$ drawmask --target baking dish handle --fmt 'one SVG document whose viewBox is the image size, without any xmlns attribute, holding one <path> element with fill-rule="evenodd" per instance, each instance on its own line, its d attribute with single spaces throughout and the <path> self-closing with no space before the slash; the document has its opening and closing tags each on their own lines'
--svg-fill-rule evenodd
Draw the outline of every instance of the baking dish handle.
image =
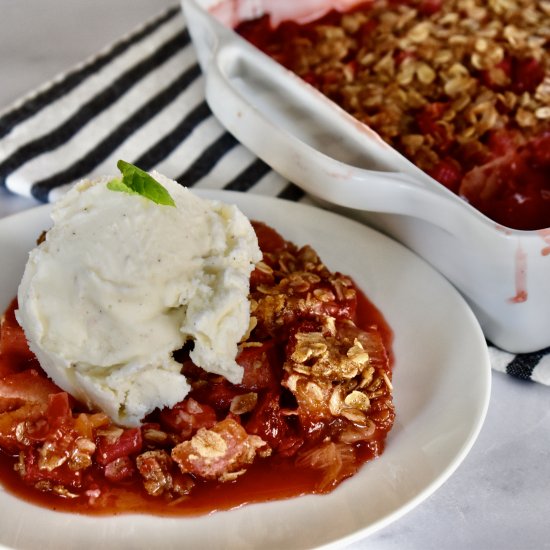
<svg viewBox="0 0 550 550">
<path fill-rule="evenodd" d="M 327 127 L 322 126 L 316 116 L 313 122 L 306 115 L 311 109 L 311 93 L 297 77 L 266 56 L 265 65 L 257 63 L 257 51 L 249 52 L 250 44 L 233 39 L 225 43 L 221 42 L 213 53 L 206 71 L 206 99 L 217 118 L 237 139 L 283 176 L 314 196 L 339 206 L 376 212 L 410 215 L 428 221 L 453 233 L 459 233 L 465 206 L 460 199 L 445 188 L 434 190 L 403 173 L 366 169 L 348 163 L 320 151 L 350 138 L 339 128 L 337 115 L 328 115 Z M 280 78 L 284 78 L 283 102 L 281 96 Z M 310 129 L 301 132 L 301 123 L 310 125 Z M 359 151 L 365 144 L 350 144 Z M 313 102 L 328 100 L 313 96 Z M 318 139 L 314 145 L 307 143 L 308 139 Z M 315 112 L 328 110 L 326 104 Z"/>
</svg>

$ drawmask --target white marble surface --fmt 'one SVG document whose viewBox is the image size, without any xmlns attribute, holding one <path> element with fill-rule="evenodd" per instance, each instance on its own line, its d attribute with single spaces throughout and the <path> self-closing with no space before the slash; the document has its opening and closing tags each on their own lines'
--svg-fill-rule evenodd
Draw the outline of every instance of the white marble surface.
<svg viewBox="0 0 550 550">
<path fill-rule="evenodd" d="M 495 372 L 488 416 L 479 438 L 470 454 L 452 477 L 432 496 L 409 514 L 382 530 L 347 548 L 383 550 L 442 549 L 451 550 L 474 549 L 525 550 L 550 548 L 550 388 L 514 380 Z M 164 0 L 0 0 L 0 110 L 39 85 L 94 53 L 173 1 Z M 35 200 L 15 197 L 0 189 L 0 217 L 36 205 Z"/>
</svg>

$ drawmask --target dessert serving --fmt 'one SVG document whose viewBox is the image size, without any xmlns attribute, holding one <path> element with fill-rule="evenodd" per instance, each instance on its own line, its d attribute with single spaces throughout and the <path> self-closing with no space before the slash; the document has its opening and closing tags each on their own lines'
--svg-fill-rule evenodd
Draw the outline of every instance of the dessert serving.
<svg viewBox="0 0 550 550">
<path fill-rule="evenodd" d="M 163 515 L 201 514 L 247 503 L 330 491 L 368 460 L 380 454 L 394 418 L 391 378 L 391 332 L 381 315 L 347 276 L 329 270 L 310 246 L 295 246 L 260 221 L 251 224 L 236 207 L 200 198 L 158 174 L 149 175 L 121 161 L 121 178 L 78 183 L 53 209 L 54 224 L 29 257 L 18 295 L 3 317 L 0 335 L 0 476 L 5 487 L 31 501 L 66 511 L 100 514 L 141 511 Z"/>
<path fill-rule="evenodd" d="M 333 10 L 319 19 L 303 23 L 287 20 L 274 25 L 269 12 L 258 19 L 241 22 L 236 29 L 242 36 L 316 88 L 357 119 L 376 131 L 385 141 L 435 179 L 500 224 L 517 229 L 542 229 L 550 226 L 550 61 L 548 53 L 550 34 L 550 6 L 533 0 L 492 1 L 466 0 L 375 0 L 359 3 L 345 12 Z"/>
</svg>

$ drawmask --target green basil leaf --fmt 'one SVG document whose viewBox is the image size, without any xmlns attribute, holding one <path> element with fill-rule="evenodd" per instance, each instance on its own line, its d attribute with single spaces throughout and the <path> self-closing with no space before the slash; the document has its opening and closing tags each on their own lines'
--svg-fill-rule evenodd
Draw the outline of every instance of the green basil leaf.
<svg viewBox="0 0 550 550">
<path fill-rule="evenodd" d="M 110 190 L 120 192 L 124 192 L 130 194 L 138 194 L 137 192 L 133 190 L 129 187 L 120 179 L 116 179 L 109 181 L 107 184 L 107 188 Z"/>
<path fill-rule="evenodd" d="M 131 194 L 138 194 L 160 205 L 175 206 L 175 202 L 167 190 L 162 185 L 146 172 L 133 165 L 122 160 L 118 160 L 117 166 L 122 174 L 122 180 L 118 179 L 114 179 L 107 184 L 108 189 L 120 192 L 125 192 Z"/>
</svg>

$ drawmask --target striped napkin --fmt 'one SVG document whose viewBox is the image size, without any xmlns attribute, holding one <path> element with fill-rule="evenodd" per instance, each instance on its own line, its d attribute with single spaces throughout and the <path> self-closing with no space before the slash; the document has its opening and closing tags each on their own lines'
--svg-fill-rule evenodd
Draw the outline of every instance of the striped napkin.
<svg viewBox="0 0 550 550">
<path fill-rule="evenodd" d="M 146 170 L 155 169 L 188 186 L 249 192 L 303 202 L 310 200 L 297 186 L 287 181 L 240 144 L 214 118 L 204 99 L 203 79 L 179 6 L 174 6 L 93 57 L 18 102 L 0 115 L 0 184 L 14 193 L 34 197 L 44 202 L 55 200 L 74 182 L 83 177 L 112 173 L 118 159 L 124 159 Z M 521 379 L 550 384 L 550 348 L 537 353 L 513 355 L 489 345 L 493 368 Z"/>
</svg>

